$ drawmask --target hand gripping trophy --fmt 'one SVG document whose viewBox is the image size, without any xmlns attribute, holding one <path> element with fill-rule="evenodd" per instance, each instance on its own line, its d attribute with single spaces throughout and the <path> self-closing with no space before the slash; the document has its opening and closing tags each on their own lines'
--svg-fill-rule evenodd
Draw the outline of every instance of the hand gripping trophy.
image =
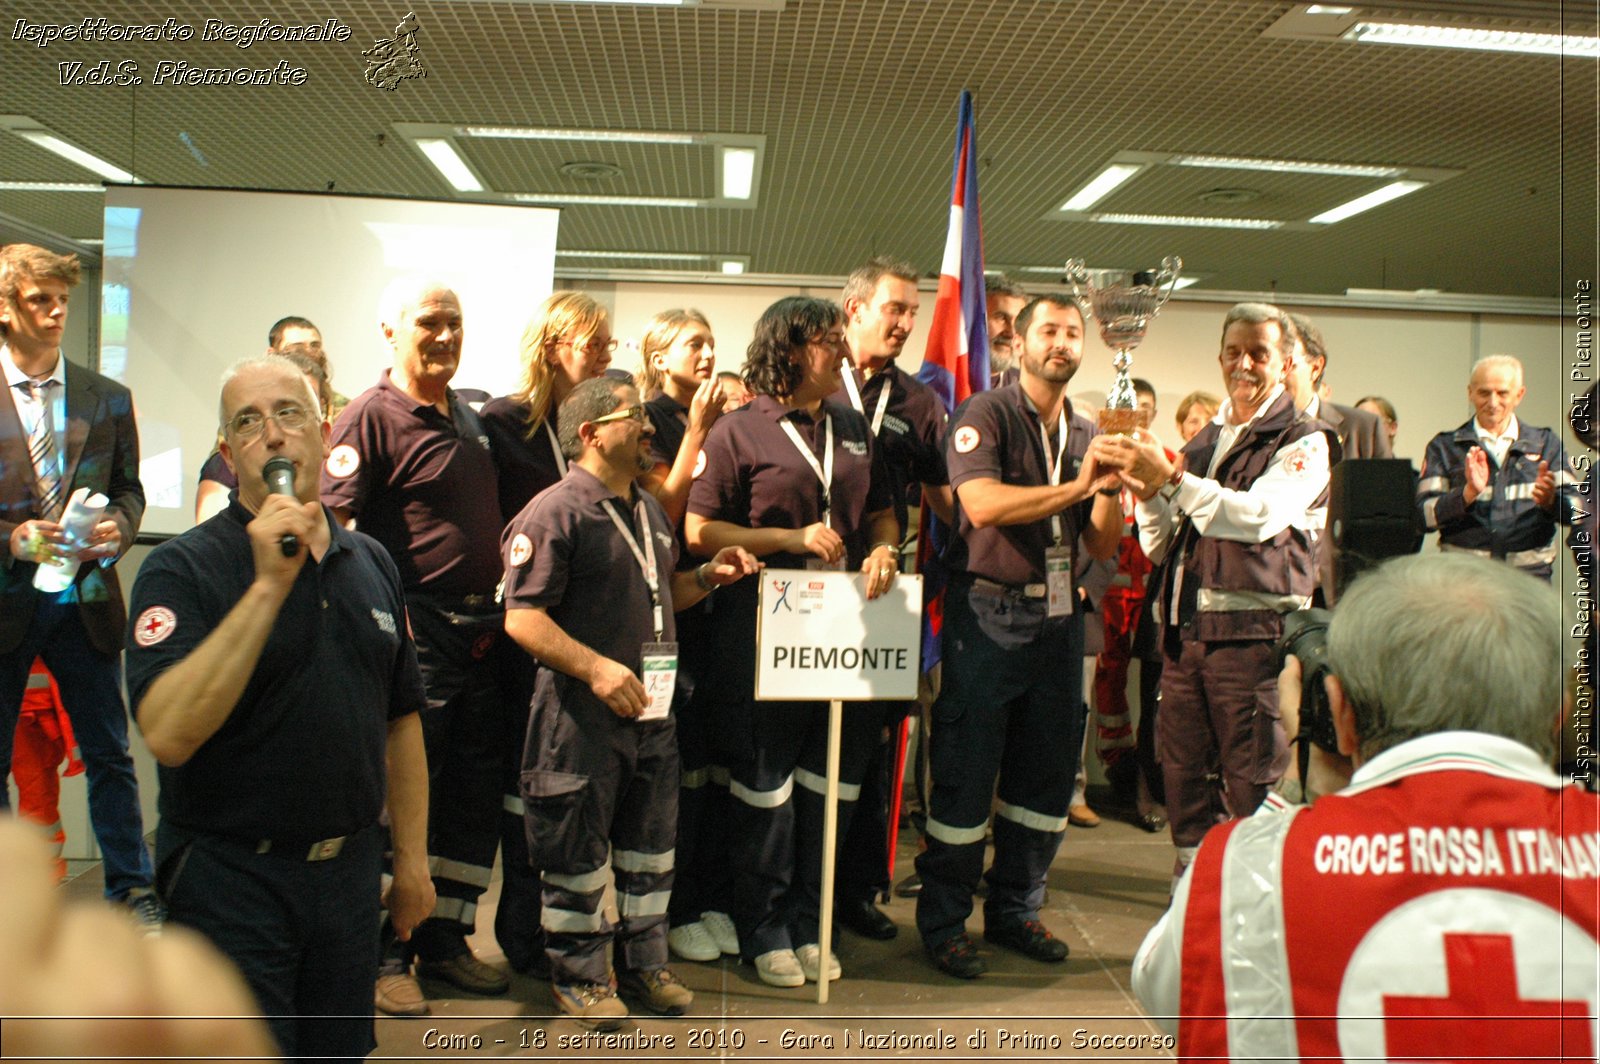
<svg viewBox="0 0 1600 1064">
<path fill-rule="evenodd" d="M 1136 428 L 1149 428 L 1138 408 L 1130 374 L 1132 350 L 1143 341 L 1150 323 L 1173 292 L 1182 267 L 1181 257 L 1167 256 L 1158 271 L 1088 270 L 1083 259 L 1068 260 L 1065 273 L 1081 306 L 1090 311 L 1097 323 L 1104 343 L 1116 352 L 1113 364 L 1117 372 L 1104 409 L 1098 412 L 1097 422 L 1101 432 L 1131 435 Z"/>
</svg>

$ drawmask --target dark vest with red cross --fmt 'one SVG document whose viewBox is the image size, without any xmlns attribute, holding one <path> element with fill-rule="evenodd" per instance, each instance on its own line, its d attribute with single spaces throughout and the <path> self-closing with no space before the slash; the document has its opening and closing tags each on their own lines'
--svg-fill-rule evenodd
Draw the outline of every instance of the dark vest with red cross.
<svg viewBox="0 0 1600 1064">
<path fill-rule="evenodd" d="M 1183 638 L 1203 641 L 1276 640 L 1282 633 L 1282 613 L 1271 609 L 1204 611 L 1194 608 L 1198 590 L 1247 591 L 1279 596 L 1310 597 L 1318 582 L 1316 546 L 1307 531 L 1291 526 L 1261 544 L 1203 536 L 1186 515 L 1179 526 L 1154 586 L 1161 588 L 1159 617 L 1168 622 L 1173 615 L 1171 598 L 1180 566 L 1184 570 L 1177 615 Z M 1324 423 L 1300 414 L 1285 390 L 1264 414 L 1241 433 L 1215 470 L 1214 479 L 1224 488 L 1245 492 L 1268 471 L 1276 454 L 1314 432 L 1327 434 L 1331 464 L 1339 459 L 1339 448 L 1335 433 Z M 1206 477 L 1222 427 L 1215 422 L 1206 425 L 1183 449 L 1185 469 Z M 1326 505 L 1325 490 L 1316 505 Z"/>
</svg>

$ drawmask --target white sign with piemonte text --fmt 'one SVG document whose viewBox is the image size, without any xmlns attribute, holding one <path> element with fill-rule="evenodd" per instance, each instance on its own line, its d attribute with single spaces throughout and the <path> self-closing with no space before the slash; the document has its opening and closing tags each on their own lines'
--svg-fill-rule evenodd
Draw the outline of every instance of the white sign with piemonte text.
<svg viewBox="0 0 1600 1064">
<path fill-rule="evenodd" d="M 756 694 L 757 700 L 907 700 L 916 698 L 920 662 L 922 577 L 901 574 L 886 594 L 867 601 L 862 574 L 854 572 L 766 569 L 755 578 L 761 581 L 758 611 Z"/>
</svg>

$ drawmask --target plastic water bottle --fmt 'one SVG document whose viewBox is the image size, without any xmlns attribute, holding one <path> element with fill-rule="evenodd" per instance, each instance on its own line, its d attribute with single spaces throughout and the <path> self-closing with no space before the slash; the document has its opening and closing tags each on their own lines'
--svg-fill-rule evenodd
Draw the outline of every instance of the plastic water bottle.
<svg viewBox="0 0 1600 1064">
<path fill-rule="evenodd" d="M 91 495 L 88 488 L 79 488 L 69 499 L 60 520 L 66 541 L 62 548 L 69 553 L 76 552 L 86 544 L 110 501 L 104 494 L 96 493 Z M 81 564 L 67 556 L 50 562 L 39 562 L 32 584 L 39 592 L 58 593 L 71 586 Z"/>
</svg>

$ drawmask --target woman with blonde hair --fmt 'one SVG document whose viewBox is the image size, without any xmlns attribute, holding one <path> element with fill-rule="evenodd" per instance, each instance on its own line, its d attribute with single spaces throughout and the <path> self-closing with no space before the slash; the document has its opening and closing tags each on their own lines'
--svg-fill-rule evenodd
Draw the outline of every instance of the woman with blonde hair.
<svg viewBox="0 0 1600 1064">
<path fill-rule="evenodd" d="M 522 377 L 516 392 L 486 402 L 480 412 L 496 468 L 502 523 L 510 523 L 536 495 L 561 480 L 568 466 L 557 439 L 559 403 L 581 382 L 604 374 L 615 349 L 607 310 L 586 293 L 559 290 L 545 299 L 526 326 L 520 342 Z M 522 817 L 517 813 L 502 813 L 501 836 L 505 879 L 495 921 L 495 936 L 512 968 L 521 973 L 548 971 L 542 935 L 539 874 L 529 860 Z M 505 720 L 505 794 L 521 806 L 518 775 L 536 669 L 533 659 L 512 646 L 501 663 L 509 699 Z"/>
<path fill-rule="evenodd" d="M 652 444 L 653 469 L 641 478 L 641 484 L 660 501 L 675 526 L 682 523 L 693 473 L 707 433 L 724 408 L 724 394 L 715 372 L 714 341 L 708 320 L 696 309 L 671 309 L 653 316 L 640 345 L 643 364 L 641 393 L 651 397 L 645 407 L 655 432 Z"/>
</svg>

